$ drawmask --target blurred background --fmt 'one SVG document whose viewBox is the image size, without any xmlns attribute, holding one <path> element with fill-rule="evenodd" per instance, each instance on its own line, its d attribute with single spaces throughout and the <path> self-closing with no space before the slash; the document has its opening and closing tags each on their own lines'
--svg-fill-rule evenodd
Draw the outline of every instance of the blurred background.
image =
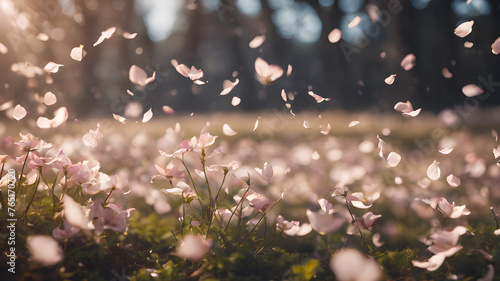
<svg viewBox="0 0 500 281">
<path fill-rule="evenodd" d="M 486 0 L 417 0 L 320 0 L 314 1 L 284 0 L 0 0 L 0 41 L 9 51 L 0 53 L 0 103 L 12 100 L 25 106 L 28 111 L 36 110 L 36 98 L 51 90 L 57 97 L 59 105 L 68 107 L 70 118 L 85 118 L 115 114 L 124 115 L 127 107 L 141 104 L 143 112 L 151 108 L 159 114 L 165 104 L 179 113 L 228 111 L 237 112 L 285 108 L 280 94 L 282 88 L 294 98 L 291 102 L 294 113 L 306 110 L 371 110 L 377 112 L 393 111 L 395 102 L 410 100 L 415 108 L 438 113 L 445 109 L 457 110 L 473 102 L 473 106 L 490 107 L 500 104 L 500 57 L 492 54 L 491 45 L 500 35 L 500 1 Z M 289 64 L 294 68 L 291 75 L 281 77 L 270 85 L 261 85 L 255 77 L 254 61 L 259 57 L 286 70 Z M 171 64 L 172 59 L 204 71 L 206 84 L 199 86 L 179 74 Z M 156 80 L 142 88 L 129 81 L 128 70 L 134 64 L 145 70 L 149 76 L 156 72 Z M 462 87 L 470 83 L 479 85 L 489 96 L 471 101 L 462 92 Z M 474 20 L 473 32 L 464 38 L 457 37 L 453 31 L 461 22 Z M 241 81 L 227 96 L 219 96 L 224 79 Z M 70 50 L 83 44 L 87 54 L 80 63 L 70 58 Z M 416 57 L 416 66 L 407 72 L 400 65 L 402 59 L 412 52 Z M 118 28 L 113 36 L 93 48 L 102 31 L 112 27 Z M 50 74 L 41 70 L 50 61 L 65 65 L 56 73 Z M 342 39 L 336 43 L 328 41 L 328 34 L 335 28 L 342 30 Z M 258 35 L 266 35 L 266 41 L 258 48 L 249 48 L 249 42 Z M 332 101 L 318 104 L 306 93 L 310 90 Z M 395 84 L 387 85 L 383 80 L 391 74 L 397 74 Z M 358 15 L 362 21 L 352 29 L 347 26 Z M 230 99 L 234 96 L 241 98 L 241 104 L 232 107 Z M 137 33 L 135 39 L 125 39 L 122 32 Z M 463 45 L 466 41 L 474 43 L 469 49 Z M 127 94 L 127 90 L 133 91 L 134 96 Z"/>
</svg>

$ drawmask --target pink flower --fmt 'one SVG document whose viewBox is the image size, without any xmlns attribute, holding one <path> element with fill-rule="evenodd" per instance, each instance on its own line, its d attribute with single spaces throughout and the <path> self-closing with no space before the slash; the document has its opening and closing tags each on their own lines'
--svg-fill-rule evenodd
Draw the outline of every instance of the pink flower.
<svg viewBox="0 0 500 281">
<path fill-rule="evenodd" d="M 53 237 L 59 240 L 66 240 L 71 237 L 77 234 L 80 230 L 80 229 L 69 224 L 67 220 L 64 220 L 63 224 L 64 228 L 64 229 L 59 228 L 55 228 L 52 233 Z"/>
<path fill-rule="evenodd" d="M 179 245 L 177 246 L 176 255 L 180 257 L 188 260 L 195 261 L 201 259 L 209 250 L 212 244 L 211 240 L 204 239 L 201 235 L 196 235 L 188 234 L 183 237 L 181 241 L 179 241 Z"/>
<path fill-rule="evenodd" d="M 70 159 L 64 154 L 63 150 L 59 150 L 58 154 L 49 161 L 46 164 L 51 167 L 57 169 L 57 170 L 65 175 L 67 175 L 67 169 L 72 163 Z"/>
<path fill-rule="evenodd" d="M 15 142 L 15 143 L 21 150 L 28 151 L 36 150 L 46 148 L 52 147 L 52 144 L 48 143 L 43 140 L 41 140 L 29 133 L 25 135 L 21 134 L 20 133 L 21 139 L 19 142 Z"/>
<path fill-rule="evenodd" d="M 172 161 L 167 164 L 167 165 L 165 170 L 159 166 L 155 164 L 155 169 L 161 174 L 155 175 L 151 178 L 151 182 L 155 179 L 165 179 L 171 181 L 176 178 L 181 178 L 185 176 L 183 172 L 179 170 L 177 166 Z"/>
<path fill-rule="evenodd" d="M 455 202 L 454 201 L 451 205 L 444 197 L 442 197 L 438 199 L 438 201 L 437 206 L 442 213 L 446 216 L 451 218 L 454 219 L 461 217 L 463 215 L 469 215 L 470 213 L 471 212 L 467 209 L 465 205 L 459 206 L 455 206 Z"/>
<path fill-rule="evenodd" d="M 166 193 L 175 195 L 182 196 L 187 199 L 193 199 L 197 197 L 196 191 L 192 189 L 189 185 L 184 182 L 181 181 L 177 183 L 176 187 L 164 190 Z"/>
<path fill-rule="evenodd" d="M 277 223 L 276 226 L 277 230 L 283 230 L 284 233 L 290 236 L 304 236 L 311 232 L 312 230 L 311 226 L 308 224 L 302 224 L 301 226 L 299 221 L 292 221 L 290 222 L 286 220 L 280 215 L 279 215 L 277 219 Z"/>
<path fill-rule="evenodd" d="M 344 217 L 337 216 L 328 213 L 321 210 L 317 212 L 312 212 L 309 208 L 306 212 L 309 222 L 313 230 L 321 234 L 330 233 L 337 231 L 342 228 L 346 221 Z"/>
<path fill-rule="evenodd" d="M 124 210 L 118 205 L 111 203 L 107 204 L 104 208 L 101 198 L 96 200 L 88 205 L 90 211 L 89 215 L 92 219 L 95 227 L 94 233 L 99 236 L 106 229 L 110 229 L 117 232 L 122 232 L 127 229 L 127 225 L 126 218 L 129 217 L 129 212 L 134 209 Z"/>
<path fill-rule="evenodd" d="M 354 207 L 364 209 L 368 208 L 372 206 L 371 202 L 366 198 L 362 192 L 353 192 L 355 193 L 348 194 L 346 197 L 347 201 L 351 203 Z"/>
<path fill-rule="evenodd" d="M 268 183 L 270 183 L 269 182 L 273 176 L 273 167 L 269 164 L 266 162 L 265 161 L 263 168 L 264 169 L 256 168 L 255 167 L 256 172 L 260 175 L 262 179 Z"/>
<path fill-rule="evenodd" d="M 97 127 L 95 131 L 93 130 L 89 130 L 89 132 L 85 134 L 82 138 L 82 140 L 84 144 L 85 145 L 93 148 L 97 146 L 103 137 L 103 135 L 104 134 L 100 133 L 100 123 L 97 123 Z"/>
<path fill-rule="evenodd" d="M 259 193 L 249 190 L 245 198 L 249 201 L 250 206 L 257 210 L 258 211 L 265 212 L 271 208 L 274 204 L 278 202 L 281 198 L 276 201 L 272 201 L 267 198 L 263 195 Z"/>
<path fill-rule="evenodd" d="M 255 69 L 257 76 L 258 81 L 262 84 L 264 85 L 268 85 L 282 76 L 284 72 L 282 68 L 280 66 L 274 65 L 270 65 L 264 60 L 259 57 L 259 58 L 256 59 L 255 64 Z"/>
<path fill-rule="evenodd" d="M 371 231 L 372 227 L 372 226 L 376 220 L 382 216 L 383 215 L 375 215 L 371 212 L 366 212 L 362 217 L 362 219 L 359 224 L 362 228 L 367 229 Z"/>
</svg>

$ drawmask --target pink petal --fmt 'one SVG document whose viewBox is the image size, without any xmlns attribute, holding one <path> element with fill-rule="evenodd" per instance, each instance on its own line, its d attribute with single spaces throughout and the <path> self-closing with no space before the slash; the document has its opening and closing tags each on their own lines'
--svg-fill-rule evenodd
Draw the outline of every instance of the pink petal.
<svg viewBox="0 0 500 281">
<path fill-rule="evenodd" d="M 0 53 L 2 54 L 6 54 L 8 51 L 8 49 L 4 44 L 0 43 Z"/>
<path fill-rule="evenodd" d="M 113 113 L 112 115 L 114 119 L 120 122 L 121 123 L 125 124 L 126 118 L 119 115 L 117 115 Z"/>
<path fill-rule="evenodd" d="M 254 125 L 253 131 L 254 131 L 258 128 L 259 122 L 260 117 L 258 117 Z"/>
<path fill-rule="evenodd" d="M 282 89 L 281 94 L 282 99 L 286 102 L 287 102 L 287 97 L 286 93 L 284 89 Z"/>
<path fill-rule="evenodd" d="M 51 127 L 54 128 L 55 128 L 67 121 L 69 115 L 66 107 L 60 107 L 62 108 L 58 108 L 54 113 L 54 117 L 51 121 Z"/>
<path fill-rule="evenodd" d="M 309 129 L 310 129 L 310 127 L 309 123 L 305 120 L 304 119 L 303 126 L 304 128 Z"/>
<path fill-rule="evenodd" d="M 222 95 L 226 95 L 230 93 L 235 86 L 239 83 L 239 79 L 237 78 L 234 83 L 229 80 L 224 80 L 223 83 L 223 89 L 221 93 L 220 92 L 221 97 Z"/>
<path fill-rule="evenodd" d="M 249 43 L 249 47 L 253 49 L 260 47 L 264 42 L 266 38 L 266 35 L 259 35 L 261 36 L 257 36 Z"/>
<path fill-rule="evenodd" d="M 445 148 L 438 150 L 439 153 L 443 154 L 447 155 L 445 154 L 450 154 L 453 150 L 455 148 L 451 147 L 449 148 Z"/>
<path fill-rule="evenodd" d="M 357 16 L 348 24 L 348 28 L 352 28 L 356 26 L 360 23 L 361 19 L 359 16 Z"/>
<path fill-rule="evenodd" d="M 491 46 L 492 52 L 493 54 L 498 55 L 500 52 L 500 37 L 498 37 Z"/>
<path fill-rule="evenodd" d="M 456 176 L 452 174 L 451 174 L 446 178 L 448 183 L 451 187 L 458 187 L 461 183 L 461 179 Z"/>
<path fill-rule="evenodd" d="M 224 124 L 222 128 L 224 135 L 229 136 L 233 136 L 237 134 L 238 133 L 234 131 L 228 124 Z"/>
<path fill-rule="evenodd" d="M 332 99 L 328 98 L 324 98 L 316 94 L 311 91 L 308 91 L 308 94 L 313 97 L 316 101 L 318 103 L 320 103 L 324 101 L 329 101 Z"/>
<path fill-rule="evenodd" d="M 474 44 L 471 42 L 467 41 L 465 42 L 464 43 L 464 47 L 467 48 L 472 48 Z"/>
<path fill-rule="evenodd" d="M 472 21 L 468 21 L 461 24 L 454 30 L 455 35 L 462 38 L 467 36 L 468 35 L 472 32 L 472 27 L 474 23 L 473 19 Z"/>
<path fill-rule="evenodd" d="M 175 113 L 173 109 L 169 106 L 168 105 L 164 105 L 162 108 L 162 110 L 165 111 L 163 112 L 167 114 L 171 114 Z"/>
<path fill-rule="evenodd" d="M 428 167 L 427 171 L 427 175 L 430 179 L 434 180 L 438 180 L 440 176 L 440 170 L 439 165 L 440 163 L 434 160 L 434 162 Z"/>
<path fill-rule="evenodd" d="M 144 113 L 142 121 L 144 123 L 148 122 L 153 116 L 152 108 L 151 108 L 145 113 Z"/>
<path fill-rule="evenodd" d="M 46 104 L 48 106 L 55 104 L 57 102 L 57 98 L 56 97 L 53 93 L 49 91 L 44 96 L 44 104 Z"/>
<path fill-rule="evenodd" d="M 331 126 L 329 122 L 327 125 L 327 128 L 323 130 L 320 131 L 320 133 L 324 135 L 328 135 L 331 129 Z"/>
<path fill-rule="evenodd" d="M 332 43 L 336 43 L 337 42 L 341 39 L 342 35 L 342 31 L 340 29 L 336 28 L 330 32 L 328 36 L 328 40 Z"/>
<path fill-rule="evenodd" d="M 418 116 L 421 111 L 421 108 L 418 109 L 410 112 L 403 112 L 402 114 L 403 116 L 414 117 Z"/>
<path fill-rule="evenodd" d="M 444 77 L 448 79 L 452 78 L 453 77 L 452 73 L 447 69 L 449 68 L 443 68 L 442 71 L 443 78 Z"/>
<path fill-rule="evenodd" d="M 349 123 L 348 127 L 352 127 L 357 125 L 361 122 L 357 121 L 353 121 Z"/>
<path fill-rule="evenodd" d="M 60 67 L 65 65 L 55 63 L 53 62 L 49 62 L 44 68 L 45 71 L 51 73 L 57 73 Z"/>
<path fill-rule="evenodd" d="M 126 90 L 127 94 L 131 95 L 129 96 L 134 96 L 134 93 L 129 90 Z"/>
<path fill-rule="evenodd" d="M 122 36 L 126 39 L 134 39 L 137 35 L 137 33 L 131 33 L 124 31 L 122 34 Z"/>
<path fill-rule="evenodd" d="M 83 206 L 82 206 L 71 198 L 69 195 L 66 195 L 63 200 L 64 204 L 64 217 L 67 222 L 71 225 L 80 229 L 85 230 L 92 230 L 95 228 L 91 220 L 86 213 Z"/>
<path fill-rule="evenodd" d="M 144 86 L 151 82 L 155 80 L 155 71 L 152 76 L 153 77 L 147 78 L 147 74 L 144 70 L 139 67 L 135 65 L 130 66 L 129 75 L 129 80 L 133 83 L 137 85 Z"/>
<path fill-rule="evenodd" d="M 202 85 L 206 84 L 206 82 L 199 80 L 194 80 L 193 83 L 197 85 Z"/>
<path fill-rule="evenodd" d="M 239 97 L 233 96 L 235 97 L 233 97 L 231 102 L 232 106 L 236 106 L 240 104 L 241 100 Z"/>
<path fill-rule="evenodd" d="M 345 223 L 345 219 L 342 217 L 336 217 L 323 211 L 313 212 L 308 209 L 306 212 L 307 217 L 312 228 L 316 231 L 321 234 L 330 233 L 337 231 L 342 228 Z"/>
<path fill-rule="evenodd" d="M 396 74 L 393 74 L 391 75 L 384 80 L 385 83 L 389 85 L 392 85 L 393 84 L 395 80 Z"/>
<path fill-rule="evenodd" d="M 81 61 L 86 54 L 86 53 L 83 49 L 84 45 L 80 45 L 79 47 L 74 47 L 71 51 L 70 56 L 73 60 L 80 61 Z"/>
<path fill-rule="evenodd" d="M 26 116 L 27 112 L 19 103 L 18 105 L 16 105 L 13 111 L 13 117 L 18 121 L 22 119 Z"/>
<path fill-rule="evenodd" d="M 36 122 L 36 123 L 39 128 L 46 129 L 51 128 L 51 122 L 48 118 L 44 117 L 39 117 Z"/>
<path fill-rule="evenodd" d="M 188 75 L 188 77 L 192 80 L 198 80 L 202 78 L 203 76 L 204 75 L 202 70 L 201 69 L 197 69 L 193 66 L 192 66 Z"/>
<path fill-rule="evenodd" d="M 110 39 L 116 30 L 116 28 L 115 27 L 111 27 L 106 30 L 102 32 L 101 31 L 101 35 L 98 39 L 93 45 L 94 47 L 98 45 L 104 41 L 106 39 Z"/>
<path fill-rule="evenodd" d="M 51 266 L 61 262 L 64 258 L 63 250 L 59 244 L 55 239 L 50 236 L 38 235 L 34 235 L 32 236 L 28 236 L 26 240 L 26 246 L 29 250 L 30 254 L 32 260 L 44 266 Z"/>
<path fill-rule="evenodd" d="M 402 102 L 398 102 L 394 107 L 395 110 L 401 112 L 405 112 L 407 113 L 413 111 L 413 109 L 412 104 L 408 101 L 404 103 Z"/>
<path fill-rule="evenodd" d="M 175 66 L 177 72 L 184 76 L 185 77 L 189 77 L 190 71 L 189 67 L 188 67 L 184 64 L 179 64 Z M 172 64 L 177 63 L 177 61 L 173 60 L 172 59 Z"/>
<path fill-rule="evenodd" d="M 463 94 L 468 97 L 473 97 L 479 95 L 483 93 L 483 90 L 478 86 L 474 84 L 469 84 L 465 86 L 462 89 Z"/>
<path fill-rule="evenodd" d="M 388 155 L 387 160 L 387 165 L 391 167 L 395 167 L 399 164 L 401 160 L 401 156 L 398 153 L 392 152 Z"/>
<path fill-rule="evenodd" d="M 292 66 L 289 64 L 288 64 L 286 76 L 290 76 L 292 73 Z"/>
<path fill-rule="evenodd" d="M 401 67 L 407 71 L 408 71 L 414 67 L 415 66 L 415 62 L 416 58 L 414 54 L 411 53 L 406 56 L 405 57 L 401 62 Z"/>
</svg>

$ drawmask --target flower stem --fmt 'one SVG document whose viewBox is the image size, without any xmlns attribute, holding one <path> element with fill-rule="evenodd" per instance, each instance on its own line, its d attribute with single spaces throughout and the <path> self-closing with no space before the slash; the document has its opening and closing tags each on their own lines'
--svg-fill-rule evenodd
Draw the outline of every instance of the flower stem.
<svg viewBox="0 0 500 281">
<path fill-rule="evenodd" d="M 22 176 L 24 171 L 30 151 L 31 150 L 28 150 L 22 166 L 21 168 L 21 172 L 19 178 L 18 185 L 15 192 L 16 196 L 17 196 L 18 193 L 21 185 Z"/>
</svg>

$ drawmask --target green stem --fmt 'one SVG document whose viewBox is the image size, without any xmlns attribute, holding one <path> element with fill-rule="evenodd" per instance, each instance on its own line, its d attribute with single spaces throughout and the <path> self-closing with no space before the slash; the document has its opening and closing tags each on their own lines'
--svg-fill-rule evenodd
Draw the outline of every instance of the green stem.
<svg viewBox="0 0 500 281">
<path fill-rule="evenodd" d="M 349 203 L 346 197 L 346 205 L 350 215 L 352 219 L 351 224 L 355 224 L 355 219 L 350 207 Z M 364 244 L 364 240 L 362 232 L 359 226 L 359 225 L 356 224 L 356 226 L 359 232 L 361 239 L 362 248 Z"/>
<path fill-rule="evenodd" d="M 284 230 L 282 228 L 281 231 L 277 233 L 276 234 L 269 242 L 262 247 L 256 252 L 255 253 L 254 255 L 260 254 L 259 253 L 270 245 L 278 236 L 282 234 Z"/>
<path fill-rule="evenodd" d="M 182 154 L 182 156 L 181 161 L 188 175 L 193 186 L 193 188 L 197 196 L 197 198 L 200 204 L 202 214 L 202 218 L 204 214 L 203 206 L 200 195 L 196 187 L 196 185 L 190 172 L 186 164 L 185 163 L 184 158 L 184 154 Z"/>
<path fill-rule="evenodd" d="M 241 199 L 236 206 L 234 211 L 230 212 L 232 213 L 229 219 L 228 220 L 226 227 L 226 234 L 229 227 L 230 222 L 232 218 L 236 212 L 237 210 L 240 205 L 242 206 L 242 202 L 245 200 L 245 197 L 250 188 L 250 185 L 249 185 L 242 197 Z M 240 213 L 241 215 L 241 211 L 240 209 Z"/>
<path fill-rule="evenodd" d="M 22 218 L 20 219 L 23 220 L 26 216 L 27 218 L 28 211 L 30 207 L 34 200 L 40 182 L 41 172 L 42 167 L 39 167 L 39 173 L 38 173 L 36 181 L 35 181 L 33 194 L 27 206 L 24 214 Z"/>
<path fill-rule="evenodd" d="M 216 208 L 217 210 L 217 205 L 218 197 L 223 186 L 227 175 L 227 173 L 224 173 L 224 176 L 221 184 L 216 195 L 215 200 Z"/>
<path fill-rule="evenodd" d="M 31 150 L 28 150 L 26 155 L 25 159 L 21 168 L 21 172 L 19 178 L 18 185 L 15 192 L 16 196 L 17 196 L 18 193 L 21 185 L 22 176 L 23 176 L 24 169 L 26 165 L 30 151 Z"/>
<path fill-rule="evenodd" d="M 267 214 L 265 213 L 264 213 L 255 226 L 248 232 L 247 232 L 245 236 L 242 240 L 236 247 L 237 249 L 247 238 L 256 228 Z"/>
</svg>

